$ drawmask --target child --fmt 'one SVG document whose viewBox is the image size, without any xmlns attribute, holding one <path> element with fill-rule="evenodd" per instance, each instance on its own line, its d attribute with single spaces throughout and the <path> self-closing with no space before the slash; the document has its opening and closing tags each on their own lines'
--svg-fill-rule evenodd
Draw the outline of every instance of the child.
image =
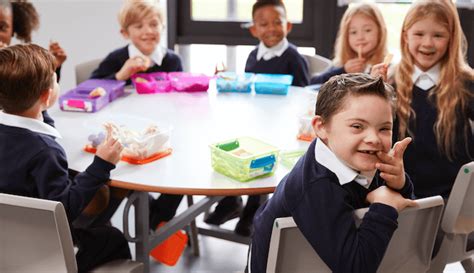
<svg viewBox="0 0 474 273">
<path fill-rule="evenodd" d="M 446 199 L 449 195 L 459 169 L 464 164 L 474 160 L 474 136 L 469 123 L 469 119 L 474 120 L 474 70 L 468 66 L 463 49 L 463 35 L 460 25 L 458 14 L 454 4 L 447 1 L 422 1 L 414 4 L 409 10 L 403 23 L 401 38 L 401 49 L 402 57 L 395 74 L 396 87 L 398 96 L 397 103 L 398 110 L 397 117 L 398 126 L 395 126 L 394 137 L 402 138 L 410 135 L 414 140 L 405 153 L 405 165 L 407 173 L 411 175 L 415 188 L 415 194 L 418 198 L 436 195 L 440 195 Z"/>
<path fill-rule="evenodd" d="M 281 0 L 259 0 L 252 6 L 252 12 L 253 24 L 250 28 L 250 33 L 261 42 L 249 55 L 246 64 L 245 71 L 255 73 L 288 74 L 294 75 L 292 85 L 299 86 L 306 86 L 309 82 L 308 77 L 309 73 L 307 63 L 303 56 L 298 53 L 296 46 L 288 42 L 286 37 L 292 28 L 292 24 L 287 21 L 286 7 Z"/>
<path fill-rule="evenodd" d="M 121 33 L 125 39 L 130 39 L 131 43 L 110 53 L 100 64 L 98 68 L 92 73 L 91 78 L 101 78 L 122 80 L 126 80 L 130 83 L 130 77 L 134 74 L 140 72 L 162 72 L 183 71 L 180 58 L 171 50 L 159 46 L 160 40 L 164 26 L 164 18 L 157 1 L 151 0 L 125 0 L 119 15 L 119 20 L 121 28 Z"/>
<path fill-rule="evenodd" d="M 370 72 L 370 66 L 382 62 L 384 57 L 387 53 L 387 33 L 384 20 L 380 11 L 374 4 L 366 3 L 362 3 L 353 5 L 346 10 L 341 21 L 335 47 L 335 51 L 334 66 L 319 75 L 311 78 L 311 84 L 321 84 L 329 80 L 332 76 L 344 73 L 366 72 Z"/>
<path fill-rule="evenodd" d="M 393 150 L 389 152 L 392 142 L 392 122 L 394 113 L 392 88 L 384 83 L 381 77 L 374 78 L 366 74 L 356 73 L 335 76 L 322 86 L 319 92 L 316 104 L 316 115 L 312 122 L 317 137 L 289 174 L 279 183 L 271 199 L 259 208 L 255 217 L 249 263 L 250 272 L 266 272 L 266 268 L 272 227 L 276 218 L 292 216 L 303 234 L 321 258 L 333 272 L 376 272 L 393 233 L 397 227 L 398 212 L 405 207 L 415 205 L 414 201 L 407 199 L 412 196 L 413 188 L 409 178 L 404 174 L 402 155 L 410 140 L 409 138 L 395 144 Z M 353 214 L 354 209 L 365 207 L 370 203 L 369 209 L 358 229 L 355 225 Z"/>
<path fill-rule="evenodd" d="M 276 0 L 259 0 L 253 5 L 252 10 L 253 25 L 250 28 L 251 35 L 260 40 L 259 45 L 249 54 L 246 65 L 245 71 L 255 73 L 289 74 L 293 75 L 293 80 L 292 85 L 301 86 L 306 86 L 308 83 L 308 67 L 305 59 L 297 52 L 297 48 L 292 44 L 289 43 L 286 37 L 291 30 L 292 24 L 287 21 L 285 6 L 282 1 Z M 235 228 L 235 233 L 244 236 L 250 236 L 252 228 L 252 222 L 254 214 L 260 205 L 267 199 L 267 195 L 254 195 L 248 197 L 247 203 L 242 212 L 242 198 L 229 195 L 219 202 L 216 208 L 204 221 L 209 224 L 219 225 L 227 221 L 240 215 L 240 219 Z"/>
<path fill-rule="evenodd" d="M 0 143 L 0 192 L 59 201 L 64 205 L 69 221 L 72 222 L 81 213 L 97 192 L 109 179 L 110 172 L 118 161 L 122 147 L 117 140 L 109 138 L 99 147 L 93 162 L 85 171 L 77 175 L 73 181 L 68 178 L 68 165 L 64 150 L 54 139 L 60 136 L 55 128 L 43 122 L 42 112 L 56 103 L 59 92 L 59 87 L 56 80 L 54 57 L 46 50 L 31 43 L 30 45 L 16 45 L 0 49 L 0 109 Z M 128 244 L 121 232 L 113 227 L 103 226 L 84 230 L 71 228 L 73 240 L 79 250 L 76 256 L 79 272 L 85 272 L 101 264 L 112 260 L 131 258 Z"/>
<path fill-rule="evenodd" d="M 11 38 L 16 36 L 16 38 L 25 43 L 30 43 L 33 30 L 36 30 L 39 26 L 39 16 L 34 6 L 30 3 L 26 1 L 20 1 L 0 0 L 0 48 L 11 45 Z M 55 59 L 56 72 L 59 82 L 61 66 L 67 58 L 67 55 L 58 42 L 51 42 L 49 46 L 49 51 L 54 55 Z"/>
</svg>

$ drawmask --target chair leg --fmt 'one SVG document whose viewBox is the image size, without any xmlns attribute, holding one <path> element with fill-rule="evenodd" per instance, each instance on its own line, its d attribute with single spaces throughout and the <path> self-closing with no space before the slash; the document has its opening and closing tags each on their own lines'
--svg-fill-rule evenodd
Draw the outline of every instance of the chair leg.
<svg viewBox="0 0 474 273">
<path fill-rule="evenodd" d="M 191 246 L 193 251 L 194 256 L 198 257 L 200 255 L 199 244 L 197 234 L 198 236 L 198 232 L 195 219 L 189 224 L 189 230 Z M 192 195 L 186 195 L 187 199 L 188 207 L 190 207 L 194 204 Z"/>
<path fill-rule="evenodd" d="M 461 265 L 462 265 L 466 273 L 469 273 L 474 272 L 474 256 L 471 256 L 471 257 L 462 261 L 461 260 Z"/>
</svg>

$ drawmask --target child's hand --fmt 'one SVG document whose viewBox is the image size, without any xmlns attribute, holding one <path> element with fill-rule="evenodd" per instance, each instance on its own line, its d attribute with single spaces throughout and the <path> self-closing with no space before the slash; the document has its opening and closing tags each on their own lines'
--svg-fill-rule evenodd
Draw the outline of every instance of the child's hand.
<svg viewBox="0 0 474 273">
<path fill-rule="evenodd" d="M 370 192 L 367 196 L 367 200 L 370 204 L 377 203 L 381 203 L 393 207 L 398 211 L 402 210 L 406 207 L 412 207 L 417 205 L 414 200 L 406 199 L 400 194 L 398 192 L 394 191 L 389 188 L 385 186 L 382 186 Z"/>
<path fill-rule="evenodd" d="M 144 57 L 139 56 L 135 56 L 135 57 L 128 59 L 122 67 L 119 72 L 116 73 L 116 79 L 119 80 L 128 80 L 132 75 L 137 73 L 138 72 L 145 71 L 148 69 L 150 62 Z"/>
<path fill-rule="evenodd" d="M 376 163 L 375 167 L 380 171 L 380 177 L 384 179 L 387 185 L 392 188 L 398 190 L 402 189 L 405 184 L 405 176 L 403 160 L 403 155 L 408 145 L 412 139 L 409 137 L 395 143 L 392 149 L 389 153 L 386 153 L 379 151 L 377 155 L 381 162 Z"/>
<path fill-rule="evenodd" d="M 49 46 L 49 50 L 51 53 L 56 59 L 56 68 L 60 67 L 65 61 L 67 59 L 67 55 L 64 50 L 59 44 L 58 42 L 51 41 Z"/>
<path fill-rule="evenodd" d="M 348 73 L 353 73 L 362 72 L 365 70 L 366 64 L 366 60 L 363 58 L 354 58 L 356 59 L 351 59 L 347 61 L 344 65 L 344 70 Z"/>
<path fill-rule="evenodd" d="M 383 80 L 387 83 L 388 65 L 384 63 L 380 63 L 373 66 L 371 69 L 370 75 L 374 77 L 382 76 Z"/>
<path fill-rule="evenodd" d="M 0 49 L 8 46 L 7 44 L 0 41 Z"/>
<path fill-rule="evenodd" d="M 117 164 L 121 157 L 121 153 L 123 149 L 123 147 L 121 143 L 116 139 L 110 136 L 107 136 L 105 140 L 97 147 L 96 155 L 104 160 L 109 162 L 113 164 Z"/>
</svg>

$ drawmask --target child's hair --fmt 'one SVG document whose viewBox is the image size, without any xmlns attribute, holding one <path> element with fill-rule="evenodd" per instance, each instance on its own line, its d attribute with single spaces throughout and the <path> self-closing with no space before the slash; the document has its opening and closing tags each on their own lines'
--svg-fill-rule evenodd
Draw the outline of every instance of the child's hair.
<svg viewBox="0 0 474 273">
<path fill-rule="evenodd" d="M 158 17 L 162 25 L 164 25 L 164 16 L 159 5 L 158 1 L 154 0 L 125 0 L 123 5 L 119 13 L 118 19 L 120 24 L 121 28 L 126 30 L 129 26 L 140 21 L 143 18 L 151 14 L 155 13 Z"/>
<path fill-rule="evenodd" d="M 252 7 L 252 18 L 254 18 L 255 12 L 259 9 L 266 6 L 270 6 L 279 7 L 283 9 L 284 15 L 286 18 L 286 8 L 282 0 L 257 0 Z"/>
<path fill-rule="evenodd" d="M 385 99 L 392 107 L 392 112 L 395 116 L 395 96 L 393 88 L 388 84 L 384 82 L 382 77 L 373 77 L 365 73 L 351 73 L 334 76 L 321 87 L 317 97 L 315 114 L 322 117 L 323 121 L 328 122 L 330 121 L 331 117 L 341 111 L 347 97 L 351 96 L 374 95 Z"/>
<path fill-rule="evenodd" d="M 0 106 L 5 112 L 14 114 L 24 112 L 33 106 L 38 100 L 43 92 L 53 86 L 53 77 L 55 69 L 55 59 L 46 49 L 34 44 L 29 44 L 25 45 L 16 45 L 0 49 Z"/>
<path fill-rule="evenodd" d="M 402 138 L 407 135 L 408 127 L 408 123 L 410 116 L 415 114 L 410 105 L 412 100 L 413 84 L 412 77 L 415 61 L 409 52 L 408 45 L 405 37 L 407 32 L 413 24 L 420 20 L 428 18 L 432 18 L 437 22 L 445 26 L 448 31 L 450 36 L 446 53 L 440 60 L 441 68 L 439 82 L 430 95 L 435 97 L 438 114 L 434 129 L 439 149 L 451 160 L 455 157 L 453 149 L 455 142 L 459 140 L 455 134 L 458 123 L 456 116 L 460 113 L 465 113 L 471 96 L 464 85 L 466 80 L 474 80 L 474 72 L 468 65 L 465 58 L 466 54 L 466 41 L 460 25 L 459 17 L 454 4 L 443 1 L 421 1 L 414 4 L 409 10 L 403 22 L 401 37 L 401 46 L 402 58 L 395 75 L 398 96 L 397 101 L 399 124 L 399 137 Z M 469 129 L 468 123 L 465 126 L 465 136 L 467 136 Z"/>
<path fill-rule="evenodd" d="M 378 31 L 378 38 L 377 47 L 373 50 L 373 54 L 369 57 L 368 63 L 373 64 L 381 63 L 384 57 L 387 53 L 387 32 L 385 23 L 382 14 L 375 4 L 367 3 L 353 4 L 346 10 L 341 20 L 335 44 L 334 59 L 334 63 L 337 65 L 344 65 L 349 60 L 358 56 L 358 53 L 351 48 L 349 44 L 349 26 L 352 19 L 357 15 L 363 15 L 369 18 L 377 25 Z"/>
<path fill-rule="evenodd" d="M 33 31 L 38 29 L 39 25 L 39 16 L 34 6 L 26 0 L 18 0 L 14 1 L 8 0 L 0 0 L 0 9 L 10 10 L 13 18 L 13 36 L 16 36 L 16 38 L 26 43 L 31 43 L 31 35 Z"/>
</svg>

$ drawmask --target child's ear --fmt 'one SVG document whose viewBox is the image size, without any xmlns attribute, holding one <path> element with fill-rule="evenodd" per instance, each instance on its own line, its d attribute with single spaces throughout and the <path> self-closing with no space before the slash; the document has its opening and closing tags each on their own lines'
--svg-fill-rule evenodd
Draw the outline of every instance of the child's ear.
<svg viewBox="0 0 474 273">
<path fill-rule="evenodd" d="M 292 23 L 287 21 L 286 25 L 287 23 L 287 34 L 291 32 L 293 24 Z"/>
<path fill-rule="evenodd" d="M 316 115 L 312 120 L 312 126 L 315 133 L 317 137 L 324 141 L 325 140 L 327 139 L 327 134 L 328 136 L 326 125 L 322 117 L 318 115 Z"/>
<path fill-rule="evenodd" d="M 249 30 L 252 36 L 258 39 L 259 39 L 258 34 L 257 36 L 257 31 L 254 23 L 253 22 L 252 26 L 250 26 Z"/>
<path fill-rule="evenodd" d="M 54 89 L 50 88 L 43 91 L 42 92 L 39 99 L 41 103 L 45 108 L 46 110 L 50 105 L 49 106 L 50 101 L 50 98 L 52 94 L 53 90 Z"/>
<path fill-rule="evenodd" d="M 129 39 L 128 31 L 125 29 L 122 28 L 121 27 L 120 32 L 125 39 Z"/>
</svg>

